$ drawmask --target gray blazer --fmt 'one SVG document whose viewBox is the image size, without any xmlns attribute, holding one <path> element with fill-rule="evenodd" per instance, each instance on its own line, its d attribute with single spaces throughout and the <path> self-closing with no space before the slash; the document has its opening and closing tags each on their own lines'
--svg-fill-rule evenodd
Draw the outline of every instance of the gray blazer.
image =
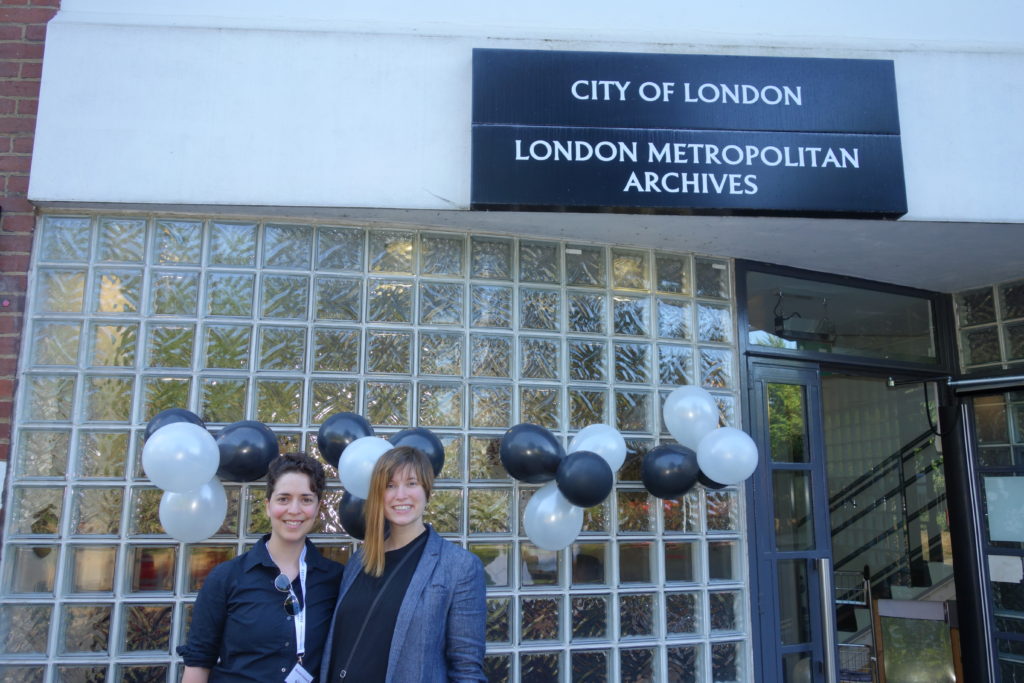
<svg viewBox="0 0 1024 683">
<path fill-rule="evenodd" d="M 389 657 L 385 683 L 429 683 L 449 681 L 487 681 L 482 668 L 485 650 L 486 609 L 484 569 L 479 557 L 444 539 L 428 526 L 427 542 L 399 609 Z M 346 566 L 335 612 L 362 569 L 362 551 L 361 547 Z M 332 617 L 322 661 L 319 681 L 328 681 L 333 647 L 334 621 Z"/>
</svg>

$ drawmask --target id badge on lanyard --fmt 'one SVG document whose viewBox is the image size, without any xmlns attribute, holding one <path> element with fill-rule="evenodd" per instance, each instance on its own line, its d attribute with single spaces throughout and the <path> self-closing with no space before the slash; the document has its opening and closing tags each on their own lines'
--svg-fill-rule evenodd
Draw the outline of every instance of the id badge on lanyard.
<svg viewBox="0 0 1024 683">
<path fill-rule="evenodd" d="M 299 571 L 300 585 L 303 596 L 302 610 L 294 616 L 295 635 L 297 662 L 284 680 L 287 683 L 310 683 L 314 677 L 301 665 L 305 649 L 306 608 L 308 604 L 308 594 L 306 584 L 307 566 L 305 561 L 306 551 L 304 546 L 299 563 Z"/>
</svg>

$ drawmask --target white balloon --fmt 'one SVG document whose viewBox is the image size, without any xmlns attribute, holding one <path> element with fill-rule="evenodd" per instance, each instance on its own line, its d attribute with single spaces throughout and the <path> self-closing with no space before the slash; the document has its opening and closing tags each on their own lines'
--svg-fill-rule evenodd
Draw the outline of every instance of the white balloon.
<svg viewBox="0 0 1024 683">
<path fill-rule="evenodd" d="M 696 450 L 702 438 L 716 428 L 719 422 L 719 414 L 718 407 L 712 395 L 702 388 L 694 386 L 681 386 L 674 390 L 667 396 L 663 410 L 665 425 L 669 432 L 678 443 L 691 449 Z"/>
<path fill-rule="evenodd" d="M 528 538 L 538 547 L 547 550 L 559 550 L 568 546 L 581 532 L 584 518 L 583 509 L 573 505 L 559 492 L 556 481 L 552 481 L 546 484 L 535 492 L 528 502 L 523 515 L 524 529 Z"/>
<path fill-rule="evenodd" d="M 339 460 L 338 469 L 339 477 L 345 489 L 350 492 L 353 496 L 364 499 L 368 498 L 371 478 L 375 464 L 382 454 L 394 446 L 387 440 L 376 436 L 365 436 L 352 441 L 342 452 Z"/>
<path fill-rule="evenodd" d="M 220 465 L 219 449 L 215 439 L 204 427 L 188 422 L 176 422 L 164 426 L 156 430 L 145 443 L 142 454 L 142 465 L 146 474 L 154 484 L 165 491 L 182 492 L 194 490 L 211 480 Z"/>
<path fill-rule="evenodd" d="M 166 532 L 175 539 L 187 543 L 194 543 L 210 538 L 224 523 L 227 510 L 227 498 L 222 484 L 217 479 L 213 479 L 194 490 L 185 492 L 164 492 L 159 505 L 159 519 Z"/>
<path fill-rule="evenodd" d="M 620 432 L 609 425 L 601 424 L 593 424 L 583 428 L 570 442 L 567 452 L 588 451 L 598 454 L 608 463 L 614 473 L 621 467 L 626 458 L 626 443 Z"/>
<path fill-rule="evenodd" d="M 700 443 L 697 449 L 698 465 L 705 476 L 714 481 L 726 485 L 737 484 L 748 478 L 755 471 L 758 461 L 757 446 L 751 437 L 740 429 L 729 427 L 721 427 L 708 434 Z"/>
</svg>

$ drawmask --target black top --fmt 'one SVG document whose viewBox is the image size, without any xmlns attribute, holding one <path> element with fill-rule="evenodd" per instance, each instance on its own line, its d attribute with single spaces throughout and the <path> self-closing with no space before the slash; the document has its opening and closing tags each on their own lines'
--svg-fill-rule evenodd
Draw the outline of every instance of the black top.
<svg viewBox="0 0 1024 683">
<path fill-rule="evenodd" d="M 267 534 L 249 551 L 216 567 L 211 571 L 198 595 L 193 611 L 187 643 L 177 648 L 186 665 L 211 669 L 210 681 L 281 681 L 297 662 L 294 619 L 284 609 L 285 594 L 275 589 L 274 580 L 280 573 L 266 549 Z M 307 609 L 306 619 L 304 667 L 315 676 L 319 671 L 328 625 L 337 599 L 343 566 L 321 556 L 312 543 L 306 540 L 306 595 L 301 595 L 297 579 L 292 586 Z"/>
<path fill-rule="evenodd" d="M 331 653 L 330 681 L 340 681 L 342 671 L 346 670 L 345 681 L 385 681 L 393 633 L 401 605 L 426 543 L 427 535 L 426 531 L 405 546 L 385 553 L 385 567 L 382 576 L 374 577 L 361 570 L 336 611 Z M 386 582 L 386 591 L 380 593 Z"/>
</svg>

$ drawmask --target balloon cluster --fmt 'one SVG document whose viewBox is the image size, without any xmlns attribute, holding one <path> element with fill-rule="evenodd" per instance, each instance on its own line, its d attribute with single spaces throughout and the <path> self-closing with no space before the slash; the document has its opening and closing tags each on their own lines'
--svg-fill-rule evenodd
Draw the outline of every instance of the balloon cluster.
<svg viewBox="0 0 1024 683">
<path fill-rule="evenodd" d="M 145 430 L 142 457 L 143 470 L 153 483 L 164 491 L 159 506 L 159 519 L 166 532 L 178 541 L 193 543 L 207 539 L 222 526 L 227 513 L 227 497 L 221 481 L 252 481 L 265 476 L 270 463 L 279 453 L 278 442 L 272 431 L 260 422 L 250 421 L 236 422 L 222 429 L 216 439 L 208 432 L 204 423 L 196 414 L 184 409 L 172 408 L 159 413 L 150 420 Z"/>
<path fill-rule="evenodd" d="M 512 477 L 527 483 L 545 483 L 531 497 L 524 511 L 523 524 L 526 535 L 536 546 L 549 550 L 557 550 L 568 546 L 582 530 L 584 508 L 600 505 L 613 489 L 614 474 L 625 461 L 627 445 L 620 433 L 609 425 L 595 424 L 582 429 L 570 443 L 567 454 L 556 437 L 546 429 L 535 424 L 523 423 L 510 428 L 502 438 L 499 450 L 501 462 Z"/>
<path fill-rule="evenodd" d="M 444 446 L 438 437 L 425 428 L 411 428 L 395 433 L 387 439 L 376 436 L 372 427 L 367 419 L 355 413 L 343 412 L 329 416 L 322 424 L 317 434 L 317 446 L 324 459 L 338 469 L 338 474 L 345 491 L 339 504 L 339 516 L 342 527 L 353 538 L 364 540 L 366 530 L 364 512 L 365 499 L 369 496 L 372 473 L 377 461 L 384 452 L 396 446 L 409 446 L 424 452 L 430 460 L 435 476 L 441 473 L 445 458 Z"/>
</svg>

